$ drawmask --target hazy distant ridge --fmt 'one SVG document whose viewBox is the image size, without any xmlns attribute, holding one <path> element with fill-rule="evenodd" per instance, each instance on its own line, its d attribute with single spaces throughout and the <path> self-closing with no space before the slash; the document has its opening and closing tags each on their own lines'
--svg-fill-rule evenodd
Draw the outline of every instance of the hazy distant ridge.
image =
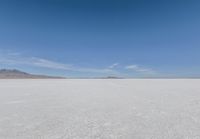
<svg viewBox="0 0 200 139">
<path fill-rule="evenodd" d="M 0 69 L 0 79 L 49 79 L 64 78 L 62 77 L 49 76 L 45 75 L 36 75 L 27 73 L 19 70 L 13 69 Z"/>
</svg>

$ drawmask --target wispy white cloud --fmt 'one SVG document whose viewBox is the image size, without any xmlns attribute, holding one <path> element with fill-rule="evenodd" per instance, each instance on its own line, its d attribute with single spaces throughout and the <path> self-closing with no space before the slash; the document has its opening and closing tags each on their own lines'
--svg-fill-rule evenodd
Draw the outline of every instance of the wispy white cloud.
<svg viewBox="0 0 200 139">
<path fill-rule="evenodd" d="M 71 70 L 73 68 L 72 65 L 65 64 L 49 60 L 41 58 L 33 57 L 27 60 L 31 62 L 30 65 L 31 65 L 39 67 L 54 69 L 67 70 Z"/>
<path fill-rule="evenodd" d="M 119 64 L 120 63 L 115 63 L 111 65 L 107 68 L 112 69 L 118 66 Z"/>
<path fill-rule="evenodd" d="M 17 52 L 9 52 L 8 55 L 13 56 L 17 56 L 21 55 L 21 53 Z"/>
<path fill-rule="evenodd" d="M 138 65 L 134 65 L 136 64 L 132 65 L 129 65 L 125 67 L 125 69 L 130 70 L 144 74 L 154 74 L 157 73 L 153 70 L 149 68 L 145 68 Z"/>
<path fill-rule="evenodd" d="M 65 64 L 57 62 L 50 60 L 39 58 L 33 57 L 32 59 L 31 57 L 31 61 L 32 65 L 39 67 L 54 69 L 64 70 L 73 71 L 80 72 L 95 73 L 115 73 L 117 72 L 111 69 L 103 68 L 89 68 L 74 66 L 69 64 Z"/>
<path fill-rule="evenodd" d="M 37 57 L 27 57 L 19 53 L 11 52 L 7 53 L 0 53 L 0 64 L 8 65 L 11 66 L 15 67 L 16 66 L 27 66 L 43 68 L 51 69 L 56 70 L 60 70 L 77 72 L 84 73 L 92 73 L 104 75 L 123 76 L 128 76 L 127 72 L 122 69 L 124 69 L 132 71 L 134 71 L 141 74 L 142 75 L 155 75 L 156 72 L 154 70 L 137 65 L 133 64 L 134 65 L 128 65 L 123 68 L 121 67 L 119 67 L 119 63 L 114 63 L 111 65 L 107 67 L 103 68 L 85 67 L 81 67 L 76 65 L 68 64 L 48 59 Z"/>
<path fill-rule="evenodd" d="M 69 64 L 62 63 L 55 61 L 47 59 L 36 57 L 26 57 L 22 56 L 19 54 L 7 54 L 3 56 L 0 56 L 0 64 L 15 65 L 23 65 L 35 67 L 44 68 L 52 69 L 57 70 L 75 71 L 76 72 L 94 73 L 107 74 L 118 74 L 118 72 L 112 69 L 108 68 L 92 68 L 80 67 Z"/>
</svg>

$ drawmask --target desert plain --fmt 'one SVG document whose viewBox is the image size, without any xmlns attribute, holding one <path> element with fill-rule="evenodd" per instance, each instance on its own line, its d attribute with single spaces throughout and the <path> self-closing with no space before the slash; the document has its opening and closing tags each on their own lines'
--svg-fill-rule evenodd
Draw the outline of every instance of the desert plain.
<svg viewBox="0 0 200 139">
<path fill-rule="evenodd" d="M 7 79 L 2 79 L 0 82 L 0 139 L 200 139 L 200 79 Z"/>
</svg>

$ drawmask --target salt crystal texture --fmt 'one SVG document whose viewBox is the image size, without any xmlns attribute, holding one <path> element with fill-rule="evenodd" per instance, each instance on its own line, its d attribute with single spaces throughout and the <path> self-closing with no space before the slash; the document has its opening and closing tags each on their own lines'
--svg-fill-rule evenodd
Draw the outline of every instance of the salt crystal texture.
<svg viewBox="0 0 200 139">
<path fill-rule="evenodd" d="M 106 79 L 57 79 L 49 80 L 44 79 L 30 80 L 0 80 L 0 139 L 200 139 L 200 80 L 196 79 Z"/>
</svg>

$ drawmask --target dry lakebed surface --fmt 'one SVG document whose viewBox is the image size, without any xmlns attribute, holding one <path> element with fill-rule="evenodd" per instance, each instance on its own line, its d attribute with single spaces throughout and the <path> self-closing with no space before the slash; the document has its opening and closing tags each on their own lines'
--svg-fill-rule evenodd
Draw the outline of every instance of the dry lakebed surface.
<svg viewBox="0 0 200 139">
<path fill-rule="evenodd" d="M 2 79 L 0 82 L 0 139 L 200 139 L 200 79 L 16 79 L 6 80 Z"/>
</svg>

